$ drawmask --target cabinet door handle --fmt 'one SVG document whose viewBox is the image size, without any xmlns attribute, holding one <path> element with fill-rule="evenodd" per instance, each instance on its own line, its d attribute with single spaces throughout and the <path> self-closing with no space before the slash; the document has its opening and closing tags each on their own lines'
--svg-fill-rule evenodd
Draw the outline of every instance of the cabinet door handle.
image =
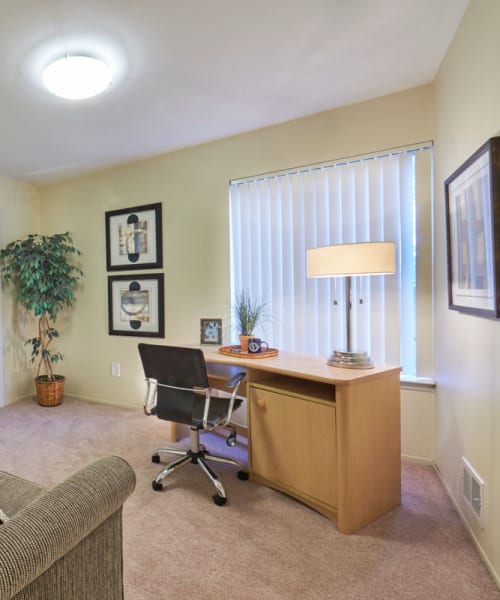
<svg viewBox="0 0 500 600">
<path fill-rule="evenodd" d="M 259 408 L 264 409 L 266 405 L 265 400 L 262 398 L 258 398 L 256 403 Z"/>
</svg>

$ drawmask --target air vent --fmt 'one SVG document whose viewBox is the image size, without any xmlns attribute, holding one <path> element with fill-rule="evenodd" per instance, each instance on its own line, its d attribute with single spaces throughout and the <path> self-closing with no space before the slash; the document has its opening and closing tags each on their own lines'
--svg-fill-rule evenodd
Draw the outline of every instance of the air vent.
<svg viewBox="0 0 500 600">
<path fill-rule="evenodd" d="M 484 506 L 483 502 L 484 496 L 484 482 L 467 460 L 465 457 L 462 457 L 462 495 L 467 505 L 482 528 L 483 528 L 483 514 Z"/>
</svg>

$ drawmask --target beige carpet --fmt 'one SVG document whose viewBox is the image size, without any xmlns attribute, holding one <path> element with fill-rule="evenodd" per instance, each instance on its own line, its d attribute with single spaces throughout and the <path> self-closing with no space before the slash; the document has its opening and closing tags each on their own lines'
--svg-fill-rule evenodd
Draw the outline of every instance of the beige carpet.
<svg viewBox="0 0 500 600">
<path fill-rule="evenodd" d="M 213 505 L 211 485 L 198 467 L 189 464 L 166 480 L 164 492 L 153 492 L 150 484 L 160 467 L 150 462 L 151 450 L 165 444 L 162 435 L 165 426 L 154 417 L 144 417 L 142 410 L 103 406 L 66 398 L 61 407 L 41 408 L 33 401 L 24 401 L 0 410 L 0 468 L 49 486 L 101 455 L 114 454 L 125 457 L 137 472 L 137 487 L 124 509 L 124 548 L 126 600 L 214 600 L 225 599 L 248 600 L 481 600 L 500 599 L 500 594 L 469 538 L 431 466 L 403 464 L 403 505 L 356 534 L 347 536 L 338 533 L 334 524 L 312 510 L 273 490 L 237 479 L 233 467 L 221 465 L 217 467 L 230 499 L 224 508 Z M 246 461 L 246 446 L 230 450 L 218 436 L 210 435 L 203 440 L 207 446 L 222 453 L 236 453 L 240 460 Z"/>
</svg>

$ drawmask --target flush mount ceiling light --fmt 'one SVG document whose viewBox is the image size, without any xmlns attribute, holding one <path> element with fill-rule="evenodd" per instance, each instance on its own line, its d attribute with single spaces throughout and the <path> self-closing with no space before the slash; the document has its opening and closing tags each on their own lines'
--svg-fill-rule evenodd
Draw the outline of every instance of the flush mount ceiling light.
<svg viewBox="0 0 500 600">
<path fill-rule="evenodd" d="M 43 72 L 43 83 L 52 93 L 63 98 L 73 100 L 90 98 L 104 91 L 110 84 L 112 80 L 112 73 L 108 65 L 98 59 L 86 56 L 71 56 L 67 55 L 49 64 Z"/>
</svg>

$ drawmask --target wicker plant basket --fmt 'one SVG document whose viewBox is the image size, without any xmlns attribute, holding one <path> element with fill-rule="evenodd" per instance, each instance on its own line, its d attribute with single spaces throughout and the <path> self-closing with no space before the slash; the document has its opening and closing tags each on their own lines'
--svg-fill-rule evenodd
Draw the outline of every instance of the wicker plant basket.
<svg viewBox="0 0 500 600">
<path fill-rule="evenodd" d="M 65 377 L 60 375 L 55 376 L 55 381 L 48 381 L 45 376 L 37 377 L 35 380 L 38 404 L 42 406 L 56 406 L 62 403 L 64 389 Z"/>
</svg>

